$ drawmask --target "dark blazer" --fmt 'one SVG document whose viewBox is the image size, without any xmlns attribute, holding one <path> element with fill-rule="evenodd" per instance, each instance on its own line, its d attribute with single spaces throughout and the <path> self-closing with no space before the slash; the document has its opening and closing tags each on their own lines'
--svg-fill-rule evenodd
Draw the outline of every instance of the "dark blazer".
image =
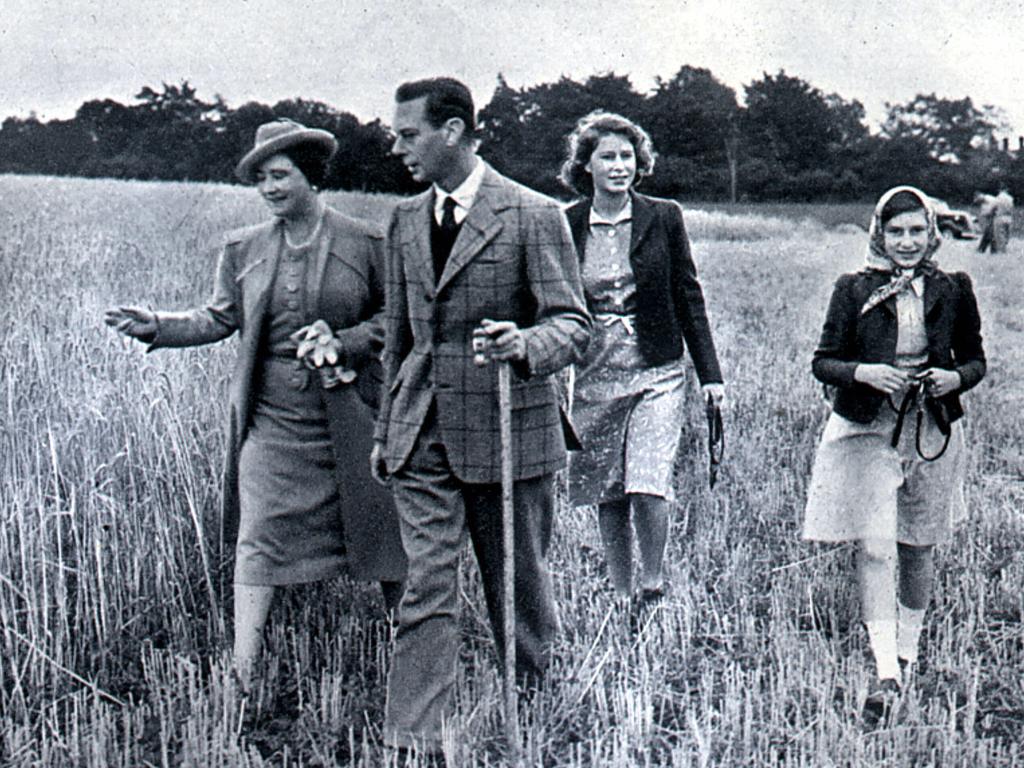
<svg viewBox="0 0 1024 768">
<path fill-rule="evenodd" d="M 325 212 L 324 233 L 310 270 L 309 301 L 315 317 L 326 320 L 341 344 L 344 363 L 358 372 L 354 383 L 322 391 L 337 462 L 338 481 L 349 572 L 358 579 L 402 580 L 406 565 L 390 494 L 370 478 L 368 457 L 372 448 L 373 411 L 382 378 L 379 357 L 383 345 L 384 247 L 382 232 L 328 207 Z M 274 220 L 228 233 L 217 264 L 213 295 L 205 306 L 179 312 L 157 312 L 158 331 L 149 349 L 200 345 L 219 341 L 238 331 L 241 338 L 229 389 L 227 447 L 224 465 L 221 543 L 225 556 L 234 551 L 238 525 L 238 461 L 254 403 L 254 386 L 260 342 L 280 256 L 280 229 Z M 312 374 L 309 381 L 319 383 L 319 376 Z"/>
<path fill-rule="evenodd" d="M 854 421 L 866 424 L 874 419 L 887 395 L 854 380 L 854 370 L 859 363 L 894 363 L 897 334 L 896 298 L 892 297 L 863 315 L 859 311 L 871 293 L 890 279 L 888 275 L 872 270 L 844 274 L 836 282 L 812 365 L 813 374 L 822 382 L 837 387 L 832 407 L 837 414 Z M 961 378 L 960 392 L 969 390 L 983 378 L 986 368 L 977 304 L 968 274 L 961 272 L 950 274 L 938 270 L 925 277 L 924 298 L 925 323 L 928 341 L 928 366 L 957 370 Z M 960 418 L 963 412 L 958 393 L 954 392 L 942 398 L 950 421 Z"/>
<path fill-rule="evenodd" d="M 701 384 L 718 383 L 723 381 L 705 308 L 705 302 L 692 257 L 680 207 L 674 201 L 650 197 L 632 192 L 633 216 L 629 258 L 636 281 L 637 307 L 635 325 L 640 353 L 649 365 L 656 365 L 680 358 L 688 347 Z M 590 199 L 583 199 L 566 210 L 581 265 L 585 257 L 585 247 L 589 229 Z"/>
<path fill-rule="evenodd" d="M 432 190 L 397 203 L 389 226 L 385 318 L 384 385 L 375 438 L 383 444 L 388 470 L 394 474 L 406 463 L 432 405 L 453 472 L 464 483 L 496 483 L 501 481 L 500 428 L 497 395 L 497 365 L 476 366 L 471 346 L 472 331 L 483 318 L 516 321 L 527 343 L 527 365 L 512 364 L 512 414 L 515 479 L 538 477 L 561 469 L 566 463 L 566 449 L 578 443 L 565 412 L 553 374 L 581 358 L 589 341 L 591 324 L 580 286 L 579 269 L 566 221 L 557 203 L 503 176 L 487 166 L 480 190 L 462 225 L 439 281 L 435 276 L 429 235 L 434 199 Z"/>
</svg>

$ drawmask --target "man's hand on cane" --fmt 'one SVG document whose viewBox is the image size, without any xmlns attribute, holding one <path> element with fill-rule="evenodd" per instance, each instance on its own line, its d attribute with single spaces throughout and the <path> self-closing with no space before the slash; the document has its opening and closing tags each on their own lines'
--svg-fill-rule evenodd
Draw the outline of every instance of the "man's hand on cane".
<svg viewBox="0 0 1024 768">
<path fill-rule="evenodd" d="M 482 366 L 492 361 L 520 361 L 526 359 L 527 351 L 525 337 L 514 321 L 498 321 L 483 319 L 478 327 L 474 329 L 472 339 L 475 364 Z"/>
</svg>

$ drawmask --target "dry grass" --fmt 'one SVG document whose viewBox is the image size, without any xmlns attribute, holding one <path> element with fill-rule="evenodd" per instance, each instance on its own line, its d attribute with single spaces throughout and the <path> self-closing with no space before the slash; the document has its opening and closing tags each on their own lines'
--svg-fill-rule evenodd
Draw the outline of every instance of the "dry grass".
<svg viewBox="0 0 1024 768">
<path fill-rule="evenodd" d="M 224 390 L 234 345 L 145 355 L 101 326 L 102 309 L 119 301 L 181 308 L 207 295 L 219 231 L 261 218 L 261 204 L 245 190 L 224 187 L 0 177 L 0 394 L 0 511 L 0 761 L 13 766 L 377 766 L 389 634 L 374 587 L 344 580 L 292 591 L 273 613 L 262 685 L 244 709 L 226 669 L 224 607 L 230 591 L 214 552 Z M 803 546 L 795 537 L 812 453 L 825 412 L 807 367 L 833 278 L 859 262 L 863 239 L 753 214 L 741 219 L 696 212 L 687 215 L 730 388 L 727 466 L 713 494 L 703 479 L 703 417 L 695 403 L 685 428 L 678 481 L 681 503 L 670 547 L 673 588 L 667 604 L 634 629 L 605 582 L 595 522 L 585 510 L 560 515 L 553 561 L 563 625 L 550 684 L 523 713 L 528 766 L 1010 765 L 1024 761 L 1022 502 L 1024 498 L 1024 392 L 1024 329 L 1018 303 L 1023 272 L 1019 243 L 1009 255 L 977 257 L 963 243 L 944 246 L 944 265 L 971 270 L 983 308 L 990 375 L 968 398 L 971 518 L 941 557 L 939 588 L 924 641 L 928 663 L 893 725 L 865 734 L 857 716 L 871 673 L 852 586 L 848 549 Z M 448 742 L 455 764 L 501 764 L 500 700 L 480 589 L 466 564 L 458 735 Z M 337 195 L 337 204 L 380 220 L 386 213 L 386 199 Z"/>
</svg>

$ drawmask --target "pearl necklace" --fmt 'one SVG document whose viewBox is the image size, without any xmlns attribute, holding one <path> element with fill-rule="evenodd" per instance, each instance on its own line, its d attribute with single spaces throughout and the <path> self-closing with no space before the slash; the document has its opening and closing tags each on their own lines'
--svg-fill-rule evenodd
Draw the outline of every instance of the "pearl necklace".
<svg viewBox="0 0 1024 768">
<path fill-rule="evenodd" d="M 321 208 L 318 215 L 317 222 L 311 233 L 306 240 L 300 243 L 293 243 L 289 237 L 287 228 L 284 228 L 284 238 L 288 247 L 292 249 L 301 249 L 306 247 L 316 240 L 321 230 L 324 218 L 324 210 Z"/>
</svg>

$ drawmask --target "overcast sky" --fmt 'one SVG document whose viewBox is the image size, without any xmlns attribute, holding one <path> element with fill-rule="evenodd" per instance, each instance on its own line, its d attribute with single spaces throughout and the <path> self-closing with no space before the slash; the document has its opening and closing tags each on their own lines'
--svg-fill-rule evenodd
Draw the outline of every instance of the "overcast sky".
<svg viewBox="0 0 1024 768">
<path fill-rule="evenodd" d="M 553 81 L 563 74 L 576 79 L 610 71 L 630 77 L 636 90 L 647 91 L 657 75 L 669 79 L 683 64 L 708 68 L 741 96 L 743 85 L 781 68 L 823 90 L 863 102 L 873 123 L 883 118 L 885 102 L 903 103 L 920 92 L 1002 106 L 1015 133 L 1024 133 L 1024 3 L 1019 0 L 797 0 L 788 3 L 769 0 L 550 0 L 543 2 L 464 0 L 354 2 L 340 0 L 3 0 L 0 19 L 0 117 L 37 112 L 42 119 L 70 117 L 83 101 L 108 97 L 128 104 L 143 85 L 190 81 L 204 99 L 220 93 L 232 107 L 253 99 L 266 103 L 297 97 L 323 101 L 367 120 L 377 116 L 390 123 L 393 88 L 402 80 L 447 73 L 467 81 L 481 106 L 490 99 L 499 71 L 514 88 Z"/>
</svg>

